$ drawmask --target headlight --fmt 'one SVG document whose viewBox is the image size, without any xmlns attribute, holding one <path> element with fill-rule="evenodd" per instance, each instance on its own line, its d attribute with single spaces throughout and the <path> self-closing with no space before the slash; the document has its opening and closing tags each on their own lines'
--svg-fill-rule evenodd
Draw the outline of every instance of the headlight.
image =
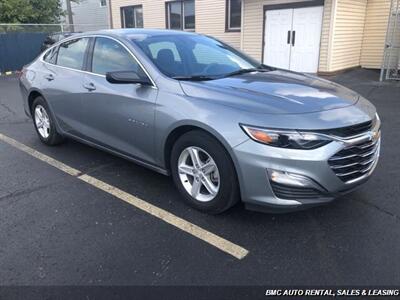
<svg viewBox="0 0 400 300">
<path fill-rule="evenodd" d="M 293 130 L 280 130 L 260 128 L 251 126 L 244 125 L 240 125 L 245 132 L 254 140 L 261 143 L 276 147 L 292 149 L 303 149 L 307 150 L 311 149 L 315 149 L 325 145 L 332 141 L 329 137 L 320 134 L 309 132 L 304 132 Z"/>
</svg>

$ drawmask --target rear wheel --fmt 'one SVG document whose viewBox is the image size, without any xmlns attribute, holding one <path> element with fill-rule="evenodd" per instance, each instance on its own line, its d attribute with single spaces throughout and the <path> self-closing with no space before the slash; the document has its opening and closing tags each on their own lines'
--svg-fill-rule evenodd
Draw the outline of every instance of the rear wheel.
<svg viewBox="0 0 400 300">
<path fill-rule="evenodd" d="M 48 108 L 46 101 L 41 97 L 37 97 L 34 101 L 32 107 L 32 115 L 36 131 L 41 141 L 47 145 L 55 145 L 60 144 L 63 140 L 63 138 L 57 131 L 54 120 Z"/>
<path fill-rule="evenodd" d="M 233 206 L 239 200 L 239 191 L 235 169 L 231 160 L 228 154 L 222 145 L 214 138 L 205 132 L 199 131 L 192 131 L 185 134 L 178 139 L 172 149 L 171 162 L 171 172 L 176 186 L 188 204 L 197 209 L 206 212 L 215 214 L 223 212 Z"/>
</svg>

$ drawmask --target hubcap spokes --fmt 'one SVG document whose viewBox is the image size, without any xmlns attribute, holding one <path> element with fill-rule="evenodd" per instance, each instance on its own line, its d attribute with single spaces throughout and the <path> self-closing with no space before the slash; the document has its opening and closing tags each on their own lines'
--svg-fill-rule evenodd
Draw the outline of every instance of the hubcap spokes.
<svg viewBox="0 0 400 300">
<path fill-rule="evenodd" d="M 200 148 L 191 146 L 183 150 L 178 161 L 178 170 L 181 183 L 189 194 L 198 201 L 205 202 L 211 201 L 218 194 L 220 183 L 220 179 L 218 167 L 212 157 L 205 151 Z"/>
<path fill-rule="evenodd" d="M 34 113 L 35 123 L 38 131 L 40 135 L 44 138 L 48 138 L 50 134 L 50 121 L 47 113 L 43 106 L 39 105 L 37 105 L 35 109 L 35 115 Z"/>
</svg>

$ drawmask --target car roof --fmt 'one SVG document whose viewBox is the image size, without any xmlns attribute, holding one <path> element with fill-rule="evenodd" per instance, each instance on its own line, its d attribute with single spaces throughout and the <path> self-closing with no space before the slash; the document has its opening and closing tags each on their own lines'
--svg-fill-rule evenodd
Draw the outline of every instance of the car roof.
<svg viewBox="0 0 400 300">
<path fill-rule="evenodd" d="M 128 29 L 111 29 L 95 31 L 85 32 L 79 35 L 99 35 L 116 36 L 124 38 L 133 39 L 138 38 L 136 39 L 141 39 L 145 38 L 158 36 L 179 35 L 199 35 L 192 32 L 188 32 L 176 30 L 156 29 L 144 29 L 130 28 Z"/>
</svg>

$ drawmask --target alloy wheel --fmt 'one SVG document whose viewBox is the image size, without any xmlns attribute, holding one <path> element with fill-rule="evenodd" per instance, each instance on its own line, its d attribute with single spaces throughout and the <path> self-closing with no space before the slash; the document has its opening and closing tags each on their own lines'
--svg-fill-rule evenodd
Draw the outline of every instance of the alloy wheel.
<svg viewBox="0 0 400 300">
<path fill-rule="evenodd" d="M 180 181 L 185 189 L 192 197 L 201 202 L 208 202 L 214 199 L 218 193 L 220 186 L 220 176 L 218 168 L 213 158 L 204 150 L 198 147 L 191 146 L 184 149 L 180 155 L 178 161 L 178 170 Z"/>
<path fill-rule="evenodd" d="M 35 108 L 34 118 L 35 120 L 36 127 L 38 131 L 42 138 L 47 139 L 50 135 L 50 120 L 47 112 L 45 108 L 41 105 L 37 105 Z"/>
</svg>

